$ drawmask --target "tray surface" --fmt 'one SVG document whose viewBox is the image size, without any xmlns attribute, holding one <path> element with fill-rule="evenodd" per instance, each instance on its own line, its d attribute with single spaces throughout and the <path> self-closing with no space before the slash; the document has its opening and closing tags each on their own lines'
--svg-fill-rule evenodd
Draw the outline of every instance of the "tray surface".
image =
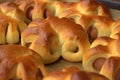
<svg viewBox="0 0 120 80">
<path fill-rule="evenodd" d="M 115 9 L 119 9 L 120 11 L 120 0 L 96 0 L 103 3 L 111 8 Z"/>
</svg>

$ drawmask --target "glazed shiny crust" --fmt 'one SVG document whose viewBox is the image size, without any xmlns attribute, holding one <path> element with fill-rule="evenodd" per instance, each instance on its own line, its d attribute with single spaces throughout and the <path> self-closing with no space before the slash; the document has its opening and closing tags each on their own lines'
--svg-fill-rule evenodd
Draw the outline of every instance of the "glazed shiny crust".
<svg viewBox="0 0 120 80">
<path fill-rule="evenodd" d="M 114 26 L 115 22 L 112 18 L 107 16 L 99 15 L 94 14 L 94 16 L 91 12 L 91 14 L 84 14 L 74 9 L 67 9 L 67 10 L 63 12 L 60 16 L 60 18 L 65 17 L 66 17 L 72 20 L 78 24 L 83 25 L 81 26 L 85 29 L 89 36 L 90 42 L 94 41 L 97 37 L 106 36 L 110 36 L 110 34 L 115 26 L 115 24 Z M 83 0 L 85 1 L 87 0 Z"/>
<path fill-rule="evenodd" d="M 29 17 L 28 18 L 32 20 L 37 19 L 35 18 L 46 18 L 47 16 L 45 17 L 46 11 L 50 11 L 48 12 L 52 13 L 52 15 L 59 17 L 65 17 L 63 16 L 72 12 L 69 11 L 71 11 L 74 13 L 70 15 L 73 15 L 77 13 L 80 13 L 86 15 L 94 15 L 105 16 L 109 17 L 111 16 L 110 13 L 109 9 L 104 5 L 95 1 L 96 0 L 81 0 L 77 2 L 64 2 L 56 0 L 51 1 L 49 0 L 28 0 L 30 1 L 26 0 L 15 0 L 15 2 L 19 7 L 21 10 L 25 12 L 26 15 L 28 12 Z"/>
<path fill-rule="evenodd" d="M 1 45 L 0 48 L 0 80 L 57 80 L 106 80 L 110 79 L 111 80 L 119 80 L 120 71 L 119 67 L 120 61 L 119 62 L 120 52 L 120 36 L 119 38 L 120 30 L 120 20 L 112 20 L 109 9 L 104 5 L 100 3 L 95 0 L 81 0 L 77 2 L 64 2 L 57 0 L 16 0 L 11 2 L 10 1 L 0 4 L 0 44 L 8 44 L 21 43 L 22 46 L 18 45 Z M 66 68 L 62 70 L 48 73 L 45 68 L 44 64 L 49 64 L 57 61 L 61 57 L 68 61 L 74 62 L 78 62 L 82 61 L 83 69 L 86 71 L 82 71 L 75 67 Z M 102 37 L 104 36 L 111 36 L 109 37 Z"/>
<path fill-rule="evenodd" d="M 102 66 L 106 60 L 107 59 L 112 56 L 120 56 L 119 51 L 119 47 L 120 41 L 118 40 L 107 37 L 99 37 L 101 38 L 97 38 L 91 45 L 91 47 L 84 56 L 83 59 L 83 65 L 84 69 L 90 71 L 99 72 L 101 70 Z"/>
<path fill-rule="evenodd" d="M 120 50 L 119 46 L 120 44 L 120 39 L 115 39 L 108 37 L 99 37 L 101 38 L 97 38 L 91 45 L 91 47 L 85 55 L 84 54 L 83 61 L 83 66 L 84 70 L 95 72 L 99 73 L 107 77 L 111 80 L 119 80 L 120 78 L 118 75 L 120 74 L 119 70 L 119 66 L 120 62 L 119 64 L 120 52 L 119 54 Z"/>
<path fill-rule="evenodd" d="M 8 44 L 19 43 L 22 41 L 20 39 L 21 33 L 27 26 L 23 21 L 12 18 L 3 14 L 0 14 L 0 19 L 1 17 L 0 22 L 0 44 Z"/>
<path fill-rule="evenodd" d="M 34 50 L 40 54 L 41 54 L 43 58 L 44 58 L 50 55 L 53 56 L 54 56 L 54 54 L 58 56 L 59 55 L 60 57 L 60 55 L 65 59 L 69 61 L 77 62 L 82 60 L 82 57 L 85 52 L 89 49 L 90 44 L 88 40 L 88 37 L 85 31 L 80 25 L 76 24 L 72 21 L 66 18 L 62 18 L 60 19 L 57 17 L 51 17 L 44 20 L 39 20 L 39 19 L 32 22 L 28 25 L 28 29 L 27 27 L 22 33 L 21 40 L 23 46 L 30 42 L 32 44 L 28 47 Z M 48 63 L 52 61 L 50 60 L 46 63 Z M 44 29 L 42 32 L 41 29 L 44 28 Z M 44 48 L 46 52 L 42 52 L 44 51 Z M 49 57 L 48 57 L 48 59 L 52 59 Z M 84 39 L 84 43 L 82 42 Z M 49 32 L 48 30 L 49 28 Z M 52 32 L 52 36 L 51 34 Z M 48 44 L 45 44 L 46 43 Z M 57 58 L 58 60 L 58 57 Z M 53 59 L 54 61 L 54 58 Z"/>
<path fill-rule="evenodd" d="M 101 72 L 100 70 L 100 74 L 101 74 L 107 77 L 108 78 L 110 79 L 108 80 L 119 80 L 120 78 L 119 74 L 120 76 L 120 57 L 116 56 L 112 56 L 114 57 L 111 57 L 107 59 L 102 67 Z"/>
<path fill-rule="evenodd" d="M 110 36 L 111 38 L 118 39 L 120 38 L 120 19 L 119 19 L 117 20 L 116 20 L 114 24 L 114 28 L 113 28 L 111 33 Z"/>
<path fill-rule="evenodd" d="M 63 69 L 59 71 L 54 71 L 47 74 L 49 75 L 47 75 L 42 79 L 45 80 L 97 80 L 95 79 L 102 80 L 108 80 L 106 77 L 96 73 L 90 72 L 85 71 L 81 70 L 78 68 L 74 66 L 75 67 L 68 67 Z"/>
<path fill-rule="evenodd" d="M 83 58 L 82 62 L 83 60 L 82 64 L 84 69 L 88 71 L 94 72 L 98 72 L 98 74 L 105 60 L 110 56 L 111 56 L 111 55 L 107 47 L 101 46 L 100 45 L 96 47 L 91 49 L 87 52 Z M 98 60 L 103 59 L 101 61 Z M 103 63 L 102 61 L 103 60 Z M 95 63 L 95 61 L 96 61 L 96 62 Z M 88 66 L 89 66 L 89 67 L 88 68 Z"/>
<path fill-rule="evenodd" d="M 7 1 L 9 2 L 7 2 L 0 4 L 0 44 L 10 44 L 19 43 L 21 42 L 20 37 L 21 37 L 21 33 L 27 26 L 26 22 L 27 24 L 28 22 L 26 16 L 25 17 L 24 12 L 19 9 L 17 5 L 13 2 Z"/>
<path fill-rule="evenodd" d="M 104 5 L 95 1 L 96 0 L 81 0 L 77 2 L 65 2 L 54 0 L 56 1 L 42 0 L 16 0 L 13 2 L 7 2 L 0 5 L 1 12 L 16 19 L 19 19 L 25 22 L 26 23 L 28 23 L 33 20 L 40 18 L 40 19 L 44 19 L 50 16 L 56 16 L 60 18 L 65 17 L 72 19 L 72 20 L 78 24 L 83 25 L 81 26 L 85 29 L 89 36 L 89 40 L 90 42 L 94 41 L 97 37 L 104 36 L 109 36 L 113 27 L 114 26 L 112 26 L 114 22 L 111 18 L 109 9 Z"/>
<path fill-rule="evenodd" d="M 89 38 L 91 41 L 91 42 L 95 40 L 96 38 L 104 36 L 108 36 L 109 37 L 112 31 L 115 26 L 114 27 L 115 21 L 108 17 L 102 16 L 89 16 L 87 17 L 86 18 L 86 19 L 84 19 L 82 20 L 81 18 L 80 23 L 83 23 L 81 24 L 85 27 L 84 28 L 87 32 L 89 36 Z M 86 22 L 87 19 L 88 17 L 88 19 L 89 21 Z M 84 23 L 85 21 L 86 23 Z"/>
<path fill-rule="evenodd" d="M 61 51 L 60 42 L 58 36 L 55 31 L 51 28 L 51 26 L 48 22 L 40 20 L 36 20 L 36 21 L 31 22 L 28 27 L 29 28 L 27 28 L 22 32 L 21 39 L 21 43 L 22 45 L 30 48 L 39 53 L 42 57 L 44 61 L 45 64 L 54 62 L 60 58 Z"/>
<path fill-rule="evenodd" d="M 5 3 L 0 4 L 0 13 L 4 14 L 14 19 L 20 20 L 26 23 L 28 23 L 28 21 L 23 11 L 18 8 L 17 4 L 11 1 L 12 2 L 9 1 L 7 2 L 3 2 Z"/>
<path fill-rule="evenodd" d="M 45 68 L 41 57 L 35 52 L 29 49 L 19 45 L 4 45 L 0 46 L 0 54 L 1 52 L 0 57 L 1 64 L 0 69 L 0 79 L 3 80 L 13 80 L 17 79 L 26 80 L 41 80 L 43 77 L 44 76 L 48 73 L 47 72 Z"/>
</svg>

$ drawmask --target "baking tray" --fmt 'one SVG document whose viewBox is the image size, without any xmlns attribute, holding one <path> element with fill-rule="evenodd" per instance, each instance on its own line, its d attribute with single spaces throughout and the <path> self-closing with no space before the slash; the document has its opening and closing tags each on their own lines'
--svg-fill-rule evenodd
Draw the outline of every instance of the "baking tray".
<svg viewBox="0 0 120 80">
<path fill-rule="evenodd" d="M 120 0 L 96 0 L 103 3 L 109 7 L 111 8 L 120 10 Z"/>
</svg>

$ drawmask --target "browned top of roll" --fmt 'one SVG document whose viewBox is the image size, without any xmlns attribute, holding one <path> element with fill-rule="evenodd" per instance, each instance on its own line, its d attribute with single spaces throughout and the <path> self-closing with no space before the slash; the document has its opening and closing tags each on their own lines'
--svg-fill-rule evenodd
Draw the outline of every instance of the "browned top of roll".
<svg viewBox="0 0 120 80">
<path fill-rule="evenodd" d="M 24 22 L 28 22 L 28 21 L 23 11 L 19 9 L 19 8 L 16 3 L 15 3 L 11 1 L 12 2 L 9 1 L 7 2 L 3 2 L 5 3 L 0 4 L 0 13 L 2 13 L 10 17 L 15 19 L 22 20 Z"/>
<path fill-rule="evenodd" d="M 71 39 L 75 37 L 76 35 L 76 38 L 80 39 L 80 41 L 87 40 L 86 37 L 87 39 L 87 33 L 85 31 L 80 25 L 76 24 L 70 20 L 66 18 L 62 18 L 60 19 L 57 17 L 50 17 L 44 20 L 41 20 L 39 19 L 32 22 L 28 25 L 28 28 L 30 27 L 37 28 L 34 26 L 38 26 L 43 27 L 46 25 L 51 26 L 54 31 L 56 32 L 59 37 L 61 37 L 62 40 L 65 40 L 67 38 Z M 27 30 L 23 32 L 22 35 L 23 36 L 25 37 L 26 36 L 30 35 L 31 33 L 34 34 L 33 32 L 35 32 L 35 34 L 39 34 L 40 33 L 36 31 L 36 32 L 30 29 L 26 29 Z M 85 42 L 84 44 L 86 44 Z"/>
<path fill-rule="evenodd" d="M 99 74 L 91 72 L 89 72 L 81 70 L 78 68 L 74 66 L 72 67 L 63 68 L 62 70 L 58 71 L 51 72 L 42 79 L 45 80 L 62 80 L 60 79 L 65 80 L 97 80 L 95 79 L 104 80 L 109 80 L 107 78 Z"/>
<path fill-rule="evenodd" d="M 21 10 L 25 12 L 26 16 L 31 15 L 27 18 L 30 18 L 30 16 L 32 20 L 38 18 L 45 18 L 44 16 L 46 13 L 46 11 L 50 11 L 52 14 L 53 15 L 59 17 L 61 17 L 61 15 L 66 14 L 70 13 L 69 12 L 69 10 L 74 12 L 74 14 L 77 12 L 87 15 L 97 15 L 111 17 L 111 15 L 109 9 L 109 8 L 102 4 L 94 0 L 81 0 L 77 2 L 67 2 L 55 0 L 52 1 L 48 0 L 29 0 L 31 1 L 25 0 L 26 1 L 20 0 L 15 0 L 15 2 Z"/>
<path fill-rule="evenodd" d="M 119 80 L 120 78 L 119 74 L 120 76 L 120 57 L 116 56 L 111 56 L 113 57 L 110 57 L 107 59 L 102 67 L 101 71 L 100 72 L 101 74 L 106 76 L 107 77 L 111 80 Z"/>
<path fill-rule="evenodd" d="M 37 78 L 42 78 L 46 73 L 46 71 L 43 65 L 42 59 L 41 58 L 38 54 L 31 50 L 26 48 L 19 45 L 3 45 L 1 46 L 0 47 L 0 60 L 1 64 L 0 69 L 0 79 L 3 80 L 15 79 L 30 80 L 37 80 Z"/>
</svg>

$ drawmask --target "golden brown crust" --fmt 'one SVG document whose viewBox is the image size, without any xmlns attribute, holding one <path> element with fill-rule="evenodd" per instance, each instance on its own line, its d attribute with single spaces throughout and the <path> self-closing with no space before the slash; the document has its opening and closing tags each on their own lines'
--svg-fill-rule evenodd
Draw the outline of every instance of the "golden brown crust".
<svg viewBox="0 0 120 80">
<path fill-rule="evenodd" d="M 120 78 L 119 74 L 120 76 L 120 71 L 119 73 L 120 69 L 120 57 L 115 56 L 117 57 L 112 57 L 108 58 L 102 67 L 101 72 L 100 70 L 100 74 L 104 75 L 105 76 L 111 80 L 119 80 Z"/>
<path fill-rule="evenodd" d="M 23 11 L 26 13 L 24 14 L 31 13 L 30 16 L 31 17 L 27 17 L 32 20 L 33 20 L 37 18 L 47 18 L 43 16 L 46 14 L 46 10 L 50 12 L 51 14 L 52 12 L 52 15 L 59 17 L 66 17 L 62 15 L 67 14 L 69 14 L 69 11 L 68 10 L 75 12 L 70 15 L 76 14 L 76 12 L 82 13 L 84 15 L 94 15 L 105 16 L 110 17 L 110 12 L 108 8 L 107 8 L 103 5 L 99 3 L 94 0 L 81 0 L 77 2 L 64 2 L 55 0 L 51 1 L 47 0 L 32 0 L 28 1 L 28 0 L 23 1 L 23 0 L 22 1 L 16 0 L 15 3 L 18 4 L 19 8 Z M 41 14 L 38 14 L 39 13 Z"/>
<path fill-rule="evenodd" d="M 115 41 L 116 40 L 109 37 L 103 36 L 105 37 L 100 37 L 95 40 L 95 42 L 94 40 L 90 46 L 92 48 L 93 48 L 99 45 L 105 46 L 109 46 L 111 43 Z"/>
<path fill-rule="evenodd" d="M 28 47 L 34 50 L 39 53 L 42 57 L 44 61 L 45 64 L 46 62 L 46 64 L 54 62 L 59 59 L 61 53 L 60 49 L 61 50 L 60 46 L 60 42 L 59 41 L 58 36 L 55 31 L 51 28 L 50 24 L 45 21 L 40 20 L 36 20 L 36 21 L 31 22 L 27 29 L 24 30 L 22 34 L 22 45 L 26 46 L 28 44 L 26 43 L 31 43 Z"/>
<path fill-rule="evenodd" d="M 75 10 L 70 10 L 72 9 L 68 10 L 70 9 L 66 10 L 60 17 L 66 17 L 70 19 L 71 19 L 78 24 L 83 25 L 81 26 L 85 29 L 89 36 L 90 40 L 90 42 L 92 42 L 98 37 L 105 36 L 109 36 L 115 26 L 114 27 L 115 21 L 110 18 L 105 16 L 91 15 L 86 15 L 79 12 Z"/>
<path fill-rule="evenodd" d="M 5 3 L 0 4 L 0 13 L 2 13 L 10 17 L 18 20 L 22 20 L 22 21 L 27 23 L 28 21 L 25 15 L 24 16 L 24 12 L 21 11 L 15 3 L 11 1 L 12 2 L 9 1 L 7 2 L 3 2 Z"/>
<path fill-rule="evenodd" d="M 105 6 L 100 3 L 99 3 L 94 0 L 82 0 L 78 2 L 61 2 L 56 0 L 52 2 L 48 0 L 16 0 L 13 2 L 8 2 L 1 4 L 0 5 L 0 17 L 2 18 L 0 21 L 2 23 L 0 26 L 0 39 L 1 43 L 0 44 L 12 43 L 16 43 L 20 41 L 20 36 L 21 32 L 25 29 L 26 30 L 22 33 L 22 45 L 30 48 L 39 53 L 44 61 L 45 64 L 52 63 L 58 60 L 61 56 L 65 59 L 69 61 L 76 62 L 81 61 L 83 58 L 83 66 L 85 70 L 96 72 L 100 72 L 106 60 L 111 56 L 120 56 L 119 51 L 120 53 L 120 49 L 119 45 L 120 43 L 118 38 L 119 36 L 119 19 L 115 24 L 115 21 L 111 19 L 111 16 L 109 11 Z M 7 71 L 11 74 L 9 75 L 8 76 L 7 72 L 0 73 L 0 75 L 4 74 L 1 79 L 13 78 L 17 76 L 19 78 L 23 77 L 23 80 L 35 80 L 36 75 L 40 75 L 40 72 L 36 73 L 36 66 L 40 65 L 33 61 L 36 57 L 34 59 L 34 56 L 30 56 L 30 57 L 25 55 L 26 61 L 24 61 L 24 59 L 19 56 L 10 67 L 6 62 L 5 65 L 6 67 L 2 66 L 3 70 L 5 70 L 7 66 L 11 68 L 9 68 L 10 70 L 13 66 L 13 71 Z M 81 75 L 87 75 L 87 77 L 82 76 L 82 79 L 87 80 L 92 79 L 96 79 L 96 73 L 95 75 L 90 73 L 91 74 L 84 72 L 79 72 L 78 69 L 72 70 L 74 71 L 67 69 L 69 70 L 68 72 L 64 71 L 59 73 L 55 72 L 53 75 L 57 76 L 60 75 L 59 79 L 63 78 L 68 79 L 68 78 L 72 80 L 79 79 Z M 112 31 L 113 36 L 117 34 L 117 40 L 109 38 L 101 38 L 95 39 L 98 37 L 105 36 L 109 36 Z M 26 24 L 23 22 L 29 22 L 28 19 L 31 20 L 36 20 L 29 24 L 27 29 L 24 28 L 26 28 Z M 91 49 L 88 51 L 90 44 L 88 40 L 88 35 L 90 38 L 92 43 L 92 41 L 94 41 L 91 46 Z M 28 75 L 30 71 L 36 74 L 35 76 Z M 11 56 L 17 57 L 13 55 L 10 56 L 6 56 L 12 60 Z M 40 20 L 37 18 L 44 19 L 46 20 Z M 100 78 L 100 80 L 105 80 L 102 78 Z M 94 78 L 91 78 L 91 76 L 94 76 Z M 71 20 L 67 19 L 68 18 L 71 18 Z M 2 16 L 5 14 L 7 16 Z M 57 16 L 58 17 L 53 17 L 53 16 Z M 26 76 L 31 76 L 29 77 L 31 78 L 27 77 Z M 66 18 L 62 18 L 64 17 L 68 17 Z M 71 72 L 75 72 L 74 74 Z M 3 76 L 6 75 L 7 77 Z M 30 59 L 33 58 L 33 60 Z M 13 72 L 16 71 L 15 73 Z"/>
<path fill-rule="evenodd" d="M 17 3 L 15 4 L 18 5 L 19 8 L 24 12 L 26 12 L 26 9 L 31 6 L 33 6 L 34 3 L 35 5 L 34 0 L 28 0 L 30 1 L 26 0 L 16 0 L 13 2 Z"/>
<path fill-rule="evenodd" d="M 73 73 L 70 80 L 98 80 L 96 79 L 101 80 L 109 80 L 109 79 L 102 75 L 92 72 L 83 71 L 79 71 L 74 73 Z"/>
<path fill-rule="evenodd" d="M 44 40 L 44 36 L 47 36 L 46 40 L 47 39 L 49 42 L 50 40 L 54 43 L 55 42 L 56 42 L 55 40 L 57 40 L 57 42 L 58 45 L 53 44 L 52 46 L 49 46 L 50 50 L 50 51 L 48 50 L 50 54 L 52 53 L 50 52 L 53 48 L 54 49 L 56 50 L 55 51 L 53 51 L 53 55 L 56 52 L 60 52 L 63 58 L 67 60 L 77 62 L 77 61 L 81 61 L 83 55 L 88 49 L 90 44 L 89 43 L 87 35 L 83 28 L 79 25 L 66 18 L 62 18 L 60 19 L 56 17 L 51 17 L 49 18 L 48 18 L 44 20 L 37 20 L 30 23 L 32 24 L 29 24 L 28 28 L 23 31 L 22 36 L 22 45 L 24 45 L 24 47 L 27 42 L 32 42 L 32 45 L 31 43 L 30 48 L 37 51 L 41 54 L 40 52 L 39 52 L 42 48 L 40 48 L 41 45 L 38 44 L 40 43 L 43 38 Z M 38 28 L 43 28 L 45 29 L 44 35 L 41 30 L 40 32 L 39 30 L 41 29 L 37 29 L 36 28 L 40 27 Z M 46 31 L 45 30 L 48 30 L 45 28 L 49 28 L 50 32 Z M 58 47 L 58 49 L 57 51 L 54 47 L 54 46 Z M 44 43 L 41 43 L 42 45 L 48 41 L 44 41 Z M 52 39 L 49 38 L 50 34 Z M 48 45 L 46 47 L 49 45 L 52 43 L 48 43 Z M 54 33 L 55 35 L 51 35 L 51 34 L 51 33 L 53 34 Z M 39 33 L 42 33 L 42 36 L 40 36 L 41 34 Z M 59 55 L 59 53 L 55 54 L 58 55 Z M 36 29 L 37 31 L 33 31 Z M 84 39 L 84 43 L 82 42 Z M 38 48 L 35 46 L 39 46 Z M 36 36 L 33 38 L 31 37 Z M 43 53 L 42 56 L 43 54 L 45 58 L 45 56 Z M 68 56 L 69 54 L 69 58 Z M 38 42 L 39 40 L 39 43 Z M 44 46 L 43 48 L 44 49 Z M 39 48 L 39 51 L 38 50 Z"/>
<path fill-rule="evenodd" d="M 60 18 L 62 19 L 55 18 L 51 18 L 48 20 L 50 20 L 53 26 L 52 26 L 55 31 L 56 31 L 59 36 L 60 41 L 62 46 L 62 57 L 67 60 L 71 61 L 75 61 L 76 62 L 81 60 L 83 55 L 89 48 L 88 36 L 87 35 L 83 28 L 79 25 L 78 25 L 71 21 L 66 18 Z M 82 42 L 84 39 L 84 43 Z M 69 57 L 67 56 L 70 55 Z"/>
<path fill-rule="evenodd" d="M 111 18 L 108 17 L 105 17 L 105 16 L 90 16 L 91 17 L 91 21 L 89 22 L 89 26 L 87 26 L 86 30 L 87 30 L 88 34 L 91 40 L 94 41 L 97 37 L 102 37 L 102 36 L 109 36 L 112 31 L 113 28 L 115 27 L 113 25 L 114 25 L 114 20 L 112 20 Z M 95 31 L 94 31 L 95 30 Z M 93 34 L 94 34 L 94 35 Z M 95 34 L 96 34 L 96 35 Z M 94 36 L 95 35 L 95 36 Z"/>
<path fill-rule="evenodd" d="M 83 68 L 88 71 L 91 71 L 91 72 L 99 72 L 101 68 L 101 66 L 103 65 L 104 62 L 101 63 L 98 63 L 98 60 L 101 60 L 101 61 L 103 60 L 103 61 L 106 59 L 111 55 L 110 51 L 108 49 L 106 46 L 101 46 L 99 45 L 99 46 L 90 49 L 84 56 L 82 61 L 84 61 L 82 62 Z M 96 61 L 97 61 L 97 64 L 96 64 Z M 99 65 L 97 66 L 97 65 Z M 104 60 L 103 59 L 104 59 Z M 89 67 L 88 67 L 89 66 Z"/>
<path fill-rule="evenodd" d="M 99 3 L 94 0 L 80 0 L 80 2 L 78 6 L 79 8 L 80 6 L 79 10 L 80 10 L 82 14 L 93 14 L 103 16 L 110 16 L 110 12 L 109 9 L 104 6 L 100 3 Z"/>
<path fill-rule="evenodd" d="M 119 43 L 120 43 L 120 41 L 107 37 L 99 37 L 101 38 L 97 38 L 91 45 L 91 47 L 88 51 L 84 56 L 83 59 L 83 65 L 84 69 L 90 71 L 98 72 L 101 70 L 103 63 L 104 65 L 105 60 L 111 56 L 120 56 L 118 52 L 119 52 L 119 49 L 117 48 Z"/>
<path fill-rule="evenodd" d="M 117 20 L 116 20 L 114 24 L 114 28 L 113 28 L 111 33 L 110 36 L 111 38 L 118 39 L 120 38 L 120 19 L 119 19 Z"/>
<path fill-rule="evenodd" d="M 45 80 L 97 80 L 95 79 L 102 80 L 109 80 L 107 78 L 99 74 L 91 72 L 83 71 L 78 68 L 74 66 L 75 67 L 71 67 L 63 68 L 63 70 L 58 71 L 54 71 L 47 74 L 49 75 L 47 75 L 42 79 Z"/>
<path fill-rule="evenodd" d="M 47 73 L 42 61 L 41 57 L 35 52 L 22 46 L 18 45 L 4 45 L 0 46 L 0 54 L 1 52 L 0 57 L 1 64 L 0 69 L 0 79 L 4 80 L 15 79 L 30 80 L 37 80 L 37 78 L 41 78 L 47 74 L 45 73 Z"/>
<path fill-rule="evenodd" d="M 69 67 L 62 69 L 62 70 L 50 72 L 42 79 L 45 80 L 62 80 L 60 79 L 66 80 L 64 79 L 72 80 L 70 78 L 72 74 L 73 73 L 79 71 L 79 68 L 75 67 Z"/>
<path fill-rule="evenodd" d="M 0 22 L 0 44 L 5 44 L 9 43 L 7 44 L 12 43 L 20 43 L 20 38 L 21 32 L 25 29 L 27 25 L 22 21 L 21 20 L 17 20 L 8 16 L 4 15 L 5 14 L 0 14 L 0 19 L 1 17 Z"/>
<path fill-rule="evenodd" d="M 110 80 L 114 80 L 113 77 L 114 72 L 113 72 L 114 70 L 113 69 L 116 69 L 115 66 L 118 66 L 119 62 L 120 61 L 116 61 L 119 60 L 120 54 L 119 55 L 120 49 L 119 44 L 120 46 L 120 40 L 118 39 L 114 39 L 107 37 L 99 37 L 101 38 L 97 38 L 91 45 L 91 47 L 88 52 L 84 55 L 83 60 L 83 68 L 88 71 L 96 72 L 106 75 Z M 117 58 L 110 58 L 115 56 L 115 57 L 119 57 Z M 119 70 L 118 68 L 118 72 L 115 74 L 119 74 Z M 117 76 L 115 75 L 118 79 L 119 78 L 118 75 Z M 105 74 L 104 72 L 105 69 Z M 114 65 L 114 68 L 113 67 Z"/>
</svg>

